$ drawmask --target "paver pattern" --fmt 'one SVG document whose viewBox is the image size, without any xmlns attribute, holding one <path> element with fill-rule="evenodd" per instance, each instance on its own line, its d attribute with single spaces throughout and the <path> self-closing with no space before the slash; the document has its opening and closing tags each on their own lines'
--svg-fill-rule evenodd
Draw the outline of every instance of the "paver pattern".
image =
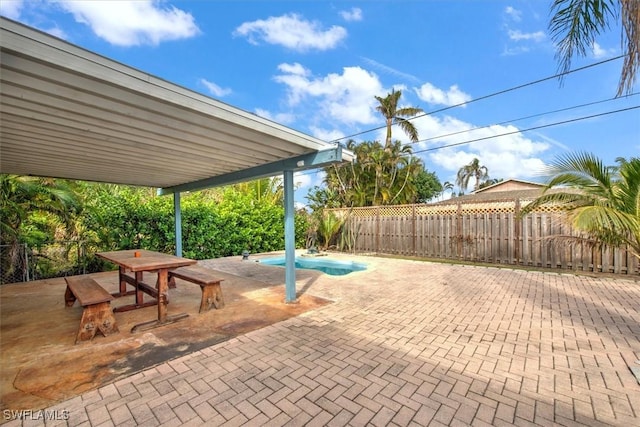
<svg viewBox="0 0 640 427">
<path fill-rule="evenodd" d="M 174 360 L 56 405 L 48 411 L 69 411 L 69 419 L 49 422 L 45 425 L 102 426 L 300 425 L 317 426 L 487 426 L 491 425 L 546 426 L 640 426 L 640 385 L 629 368 L 640 364 L 640 282 L 634 280 L 453 265 L 363 257 L 354 258 L 369 264 L 369 270 L 340 277 L 322 277 L 298 284 L 298 290 L 334 300 L 333 304 Z M 246 265 L 222 259 L 209 262 L 212 267 L 243 274 Z M 44 425 L 42 421 L 12 421 L 6 425 Z"/>
</svg>

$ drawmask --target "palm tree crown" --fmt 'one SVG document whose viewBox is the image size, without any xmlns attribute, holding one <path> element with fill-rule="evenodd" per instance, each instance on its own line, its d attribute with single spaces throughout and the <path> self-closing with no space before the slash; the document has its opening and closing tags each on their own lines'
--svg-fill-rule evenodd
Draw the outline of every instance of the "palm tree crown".
<svg viewBox="0 0 640 427">
<path fill-rule="evenodd" d="M 385 117 L 386 123 L 386 140 L 385 147 L 391 147 L 392 133 L 391 128 L 393 124 L 397 124 L 405 133 L 410 138 L 411 142 L 417 142 L 419 138 L 417 129 L 411 121 L 407 119 L 423 112 L 422 109 L 415 107 L 408 107 L 398 108 L 398 102 L 403 92 L 394 90 L 385 97 L 374 96 L 380 104 L 375 108 Z"/>
<path fill-rule="evenodd" d="M 489 178 L 487 166 L 480 165 L 479 159 L 475 158 L 468 164 L 464 166 L 458 171 L 457 176 L 456 183 L 460 188 L 463 192 L 467 190 L 469 179 L 474 176 L 475 180 L 474 191 L 478 190 L 483 179 Z"/>
</svg>

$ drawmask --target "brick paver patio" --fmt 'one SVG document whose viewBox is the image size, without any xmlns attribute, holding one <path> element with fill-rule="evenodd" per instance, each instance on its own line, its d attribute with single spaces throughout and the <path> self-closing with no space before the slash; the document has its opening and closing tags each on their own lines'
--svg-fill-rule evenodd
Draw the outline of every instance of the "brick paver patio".
<svg viewBox="0 0 640 427">
<path fill-rule="evenodd" d="M 427 263 L 363 257 L 355 258 L 370 264 L 368 271 L 341 277 L 323 277 L 298 285 L 299 290 L 335 300 L 333 304 L 174 360 L 67 401 L 46 410 L 58 415 L 68 411 L 69 419 L 46 423 L 76 426 L 199 426 L 204 425 L 415 426 L 551 425 L 640 426 L 640 386 L 630 367 L 640 367 L 640 283 L 634 280 Z M 239 273 L 250 265 L 226 260 L 206 261 L 216 268 Z M 23 425 L 43 425 L 43 421 L 25 421 Z"/>
</svg>

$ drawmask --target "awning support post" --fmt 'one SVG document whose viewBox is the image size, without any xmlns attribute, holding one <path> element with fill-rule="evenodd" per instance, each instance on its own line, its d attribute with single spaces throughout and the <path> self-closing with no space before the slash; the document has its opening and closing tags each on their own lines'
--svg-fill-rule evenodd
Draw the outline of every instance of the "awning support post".
<svg viewBox="0 0 640 427">
<path fill-rule="evenodd" d="M 181 217 L 181 213 L 180 192 L 173 193 L 174 197 L 174 208 L 175 234 L 176 256 L 182 257 L 182 236 Z"/>
<path fill-rule="evenodd" d="M 285 221 L 284 225 L 285 243 L 285 303 L 292 303 L 296 301 L 296 288 L 295 265 L 295 226 L 294 217 L 295 213 L 294 204 L 293 170 L 285 170 L 283 174 L 284 178 L 283 182 L 284 188 L 284 213 Z"/>
</svg>

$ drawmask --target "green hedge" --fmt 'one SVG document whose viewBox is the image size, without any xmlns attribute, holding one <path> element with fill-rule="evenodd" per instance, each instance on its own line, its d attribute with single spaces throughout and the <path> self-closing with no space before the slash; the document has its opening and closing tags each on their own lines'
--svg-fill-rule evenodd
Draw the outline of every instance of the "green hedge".
<svg viewBox="0 0 640 427">
<path fill-rule="evenodd" d="M 229 189 L 221 196 L 213 197 L 207 193 L 184 194 L 181 199 L 183 256 L 195 259 L 207 259 L 241 254 L 245 250 L 255 253 L 284 250 L 284 209 L 280 203 L 253 200 L 250 196 Z M 98 187 L 87 204 L 90 208 L 83 213 L 85 228 L 93 231 L 96 243 L 103 250 L 118 250 L 139 248 L 170 253 L 175 252 L 175 238 L 173 208 L 173 198 L 169 196 L 151 196 L 138 189 Z M 307 215 L 303 211 L 295 215 L 296 247 L 304 247 L 308 223 Z"/>
</svg>

